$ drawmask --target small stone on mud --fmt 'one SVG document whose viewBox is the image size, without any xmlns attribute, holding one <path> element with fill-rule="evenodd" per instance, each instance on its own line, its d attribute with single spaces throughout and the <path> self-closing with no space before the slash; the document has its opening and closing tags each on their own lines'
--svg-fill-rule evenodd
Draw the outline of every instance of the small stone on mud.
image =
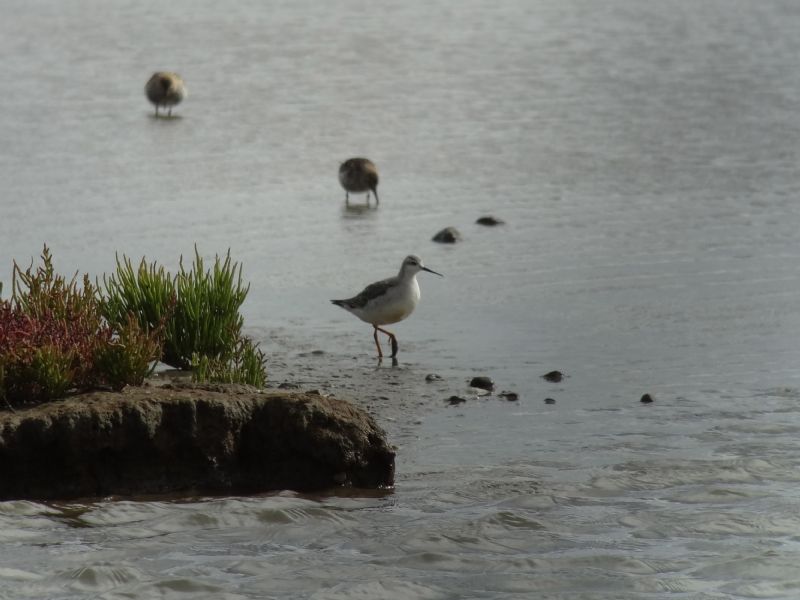
<svg viewBox="0 0 800 600">
<path fill-rule="evenodd" d="M 472 387 L 478 388 L 490 391 L 494 389 L 494 383 L 492 379 L 488 377 L 484 376 L 477 376 L 472 378 L 469 385 Z"/>
<path fill-rule="evenodd" d="M 446 227 L 437 233 L 432 239 L 432 241 L 440 243 L 454 243 L 461 240 L 461 234 L 456 228 L 452 227 Z"/>
<path fill-rule="evenodd" d="M 451 405 L 456 405 L 467 402 L 465 398 L 453 395 L 449 397 L 446 401 L 447 402 Z"/>
<path fill-rule="evenodd" d="M 555 370 L 550 372 L 549 372 L 541 376 L 546 380 L 552 382 L 561 382 L 564 376 L 560 371 Z"/>
<path fill-rule="evenodd" d="M 650 403 L 654 402 L 654 400 L 650 394 L 646 393 L 641 397 L 640 402 L 645 403 Z"/>
<path fill-rule="evenodd" d="M 501 397 L 509 401 L 516 401 L 520 398 L 516 392 L 508 391 L 502 391 L 499 395 L 499 397 Z"/>
<path fill-rule="evenodd" d="M 441 380 L 442 378 L 440 375 L 436 374 L 430 374 L 426 375 L 425 380 L 427 382 L 431 382 Z"/>
<path fill-rule="evenodd" d="M 545 398 L 544 401 L 547 404 L 555 404 L 556 402 L 556 400 L 548 397 L 549 398 Z"/>
<path fill-rule="evenodd" d="M 476 220 L 476 224 L 487 226 L 495 226 L 499 225 L 504 224 L 504 221 L 493 216 L 483 216 Z"/>
</svg>

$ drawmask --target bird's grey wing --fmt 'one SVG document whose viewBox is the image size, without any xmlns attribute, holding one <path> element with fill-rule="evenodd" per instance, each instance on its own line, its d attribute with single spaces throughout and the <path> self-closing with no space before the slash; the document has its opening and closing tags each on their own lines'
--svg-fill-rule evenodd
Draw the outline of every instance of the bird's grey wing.
<svg viewBox="0 0 800 600">
<path fill-rule="evenodd" d="M 389 278 L 369 285 L 361 292 L 357 295 L 353 297 L 343 301 L 343 303 L 352 308 L 363 308 L 368 302 L 385 294 L 395 283 L 394 278 Z"/>
</svg>

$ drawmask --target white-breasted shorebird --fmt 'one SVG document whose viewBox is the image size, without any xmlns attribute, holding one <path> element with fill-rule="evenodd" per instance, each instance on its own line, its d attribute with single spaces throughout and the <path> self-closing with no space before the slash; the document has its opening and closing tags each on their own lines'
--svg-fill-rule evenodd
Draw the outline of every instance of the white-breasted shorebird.
<svg viewBox="0 0 800 600">
<path fill-rule="evenodd" d="M 420 289 L 415 276 L 420 271 L 426 271 L 443 277 L 443 275 L 424 266 L 421 259 L 414 255 L 409 255 L 403 261 L 398 275 L 370 284 L 360 293 L 352 298 L 340 300 L 331 300 L 332 303 L 345 309 L 363 321 L 372 325 L 374 329 L 374 336 L 379 358 L 384 356 L 378 339 L 378 331 L 383 332 L 390 338 L 392 349 L 391 358 L 395 357 L 398 351 L 398 344 L 394 334 L 379 326 L 398 322 L 408 317 L 414 310 L 420 298 Z"/>
<path fill-rule="evenodd" d="M 155 116 L 158 116 L 159 107 L 165 107 L 168 111 L 168 116 L 171 116 L 172 107 L 178 104 L 185 99 L 188 94 L 184 81 L 178 74 L 171 72 L 155 72 L 145 85 L 145 93 L 148 99 L 155 107 Z"/>
<path fill-rule="evenodd" d="M 346 204 L 349 204 L 349 193 L 367 193 L 367 204 L 369 204 L 369 195 L 370 191 L 375 195 L 376 205 L 379 204 L 379 198 L 376 190 L 379 180 L 378 172 L 374 163 L 368 159 L 364 158 L 350 158 L 341 164 L 339 170 L 339 180 L 346 193 Z"/>
</svg>

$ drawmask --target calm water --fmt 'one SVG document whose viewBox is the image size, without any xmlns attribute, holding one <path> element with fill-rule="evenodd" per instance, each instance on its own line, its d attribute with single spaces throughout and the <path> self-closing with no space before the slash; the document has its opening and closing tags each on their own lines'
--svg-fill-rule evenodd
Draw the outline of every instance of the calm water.
<svg viewBox="0 0 800 600">
<path fill-rule="evenodd" d="M 0 598 L 409 598 L 797 598 L 800 594 L 800 310 L 799 103 L 800 9 L 795 2 L 586 0 L 339 2 L 71 2 L 6 0 L 0 25 L 0 140 L 0 279 L 9 287 L 12 258 L 26 264 L 47 242 L 61 271 L 110 272 L 117 252 L 175 267 L 180 255 L 232 252 L 252 285 L 245 311 L 249 331 L 268 351 L 273 382 L 289 380 L 349 397 L 372 412 L 398 447 L 398 484 L 393 492 L 302 497 L 288 493 L 258 497 L 58 504 L 0 502 Z M 399 365 L 375 363 L 370 328 L 327 302 L 396 272 L 404 256 L 413 251 L 447 278 L 420 275 L 423 299 L 412 319 L 395 327 L 400 343 Z M 346 211 L 335 170 L 351 155 L 371 156 L 382 172 L 380 209 Z M 190 95 L 173 120 L 153 119 L 141 88 L 156 68 L 184 74 Z M 471 395 L 465 383 L 478 373 L 521 395 L 517 403 Z M 464 243 L 446 247 L 429 242 L 435 232 L 448 224 L 462 230 Z M 491 230 L 473 224 L 484 213 L 502 217 L 508 224 Z M 553 368 L 570 376 L 557 385 L 538 377 Z M 462 393 L 468 403 L 450 408 L 443 400 Z M 648 407 L 637 400 L 647 391 L 657 399 Z M 426 385 L 428 372 L 443 379 Z"/>
</svg>

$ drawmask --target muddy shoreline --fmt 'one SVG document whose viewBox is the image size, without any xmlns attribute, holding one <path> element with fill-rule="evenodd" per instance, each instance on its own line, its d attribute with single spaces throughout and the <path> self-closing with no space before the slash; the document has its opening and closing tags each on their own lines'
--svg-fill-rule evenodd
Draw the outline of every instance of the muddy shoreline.
<svg viewBox="0 0 800 600">
<path fill-rule="evenodd" d="M 264 390 L 238 385 L 177 383 L 161 376 L 159 383 L 125 388 L 122 392 L 94 391 L 38 405 L 0 412 L 0 499 L 64 500 L 72 498 L 181 493 L 254 493 L 286 489 L 312 491 L 338 486 L 370 488 L 388 487 L 394 484 L 394 452 L 385 434 L 372 417 L 352 403 L 318 393 L 283 390 Z"/>
</svg>

